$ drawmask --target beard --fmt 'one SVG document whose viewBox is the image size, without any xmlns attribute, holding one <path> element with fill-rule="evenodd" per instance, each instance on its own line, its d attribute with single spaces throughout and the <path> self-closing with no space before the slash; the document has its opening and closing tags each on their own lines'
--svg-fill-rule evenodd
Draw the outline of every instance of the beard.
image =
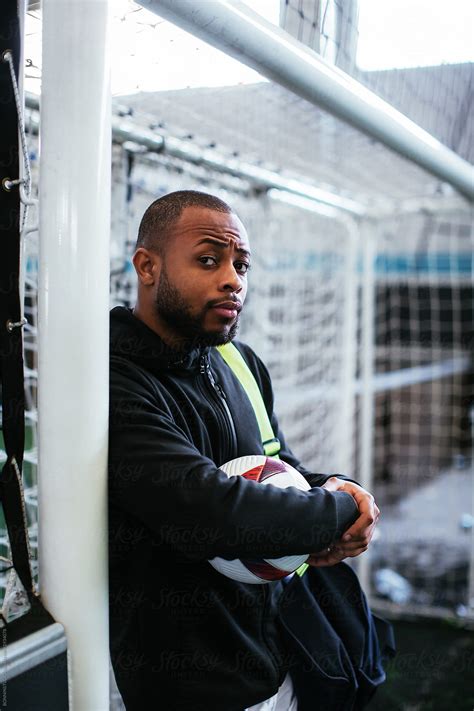
<svg viewBox="0 0 474 711">
<path fill-rule="evenodd" d="M 222 331 L 209 332 L 203 326 L 206 313 L 210 307 L 205 307 L 195 316 L 179 291 L 169 280 L 165 266 L 163 265 L 157 289 L 155 300 L 155 307 L 157 315 L 176 333 L 176 344 L 169 344 L 174 348 L 181 351 L 187 351 L 196 346 L 213 346 L 222 345 L 231 341 L 235 336 L 239 327 L 239 313 L 229 330 L 223 326 Z"/>
</svg>

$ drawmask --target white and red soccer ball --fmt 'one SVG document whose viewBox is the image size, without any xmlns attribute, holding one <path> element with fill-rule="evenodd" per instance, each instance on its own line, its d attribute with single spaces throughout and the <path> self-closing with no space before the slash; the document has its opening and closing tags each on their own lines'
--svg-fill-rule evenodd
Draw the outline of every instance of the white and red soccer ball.
<svg viewBox="0 0 474 711">
<path fill-rule="evenodd" d="M 218 557 L 214 558 L 209 561 L 212 566 L 221 573 L 234 580 L 246 583 L 260 584 L 282 579 L 299 568 L 308 558 L 310 554 L 289 556 L 273 559 L 265 559 L 260 557 L 241 559 L 228 560 Z M 304 477 L 294 468 L 282 460 L 262 455 L 250 455 L 234 459 L 219 467 L 223 471 L 229 476 L 242 476 L 247 479 L 255 481 L 263 485 L 270 484 L 282 488 L 295 487 L 303 491 L 309 490 L 310 486 Z"/>
</svg>

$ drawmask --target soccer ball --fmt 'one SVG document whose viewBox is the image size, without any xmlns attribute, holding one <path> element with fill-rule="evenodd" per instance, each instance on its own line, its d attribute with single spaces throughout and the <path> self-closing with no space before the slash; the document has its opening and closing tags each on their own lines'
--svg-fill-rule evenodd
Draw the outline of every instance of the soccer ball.
<svg viewBox="0 0 474 711">
<path fill-rule="evenodd" d="M 214 558 L 209 561 L 212 566 L 221 573 L 234 580 L 246 583 L 261 584 L 281 579 L 298 569 L 308 558 L 310 554 L 287 556 L 274 559 L 252 558 L 228 560 L 218 557 Z M 304 491 L 311 489 L 305 478 L 294 468 L 282 460 L 262 455 L 249 455 L 234 459 L 219 467 L 223 471 L 229 476 L 241 476 L 265 485 L 270 483 L 275 486 L 282 488 L 292 486 Z"/>
</svg>

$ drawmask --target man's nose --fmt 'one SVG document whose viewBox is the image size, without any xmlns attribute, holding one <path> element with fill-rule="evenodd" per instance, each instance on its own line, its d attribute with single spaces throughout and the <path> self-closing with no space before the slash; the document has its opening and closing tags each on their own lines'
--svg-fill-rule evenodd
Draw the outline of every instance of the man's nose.
<svg viewBox="0 0 474 711">
<path fill-rule="evenodd" d="M 221 275 L 222 280 L 222 284 L 221 288 L 226 291 L 228 290 L 238 292 L 242 290 L 242 284 L 238 273 L 235 268 L 233 264 L 229 264 Z"/>
</svg>

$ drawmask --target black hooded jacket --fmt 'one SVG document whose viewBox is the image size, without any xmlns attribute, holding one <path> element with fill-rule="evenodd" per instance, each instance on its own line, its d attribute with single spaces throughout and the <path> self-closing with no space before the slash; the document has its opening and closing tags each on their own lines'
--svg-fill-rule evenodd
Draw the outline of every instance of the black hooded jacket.
<svg viewBox="0 0 474 711">
<path fill-rule="evenodd" d="M 358 516 L 357 506 L 350 494 L 321 489 L 328 476 L 307 472 L 288 447 L 274 414 L 272 388 L 268 370 L 248 345 L 235 340 L 260 388 L 275 434 L 281 442 L 280 457 L 300 471 L 313 488 L 307 492 L 262 485 L 239 477 L 229 477 L 217 467 L 238 456 L 263 453 L 256 416 L 243 388 L 215 348 L 196 347 L 180 357 L 126 308 L 118 307 L 111 311 L 109 490 L 109 551 L 111 655 L 116 679 L 128 711 L 240 711 L 275 694 L 285 675 L 287 666 L 274 603 L 281 583 L 254 585 L 235 582 L 220 574 L 207 561 L 212 558 L 274 557 L 317 552 L 342 535 Z"/>
</svg>

